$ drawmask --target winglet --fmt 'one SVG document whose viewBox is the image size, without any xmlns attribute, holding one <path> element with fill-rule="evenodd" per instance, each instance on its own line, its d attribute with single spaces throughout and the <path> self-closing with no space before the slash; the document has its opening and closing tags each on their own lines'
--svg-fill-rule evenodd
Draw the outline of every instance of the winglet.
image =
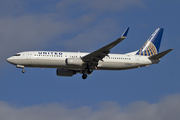
<svg viewBox="0 0 180 120">
<path fill-rule="evenodd" d="M 128 33 L 129 29 L 129 26 L 124 32 L 121 37 L 126 37 Z"/>
</svg>

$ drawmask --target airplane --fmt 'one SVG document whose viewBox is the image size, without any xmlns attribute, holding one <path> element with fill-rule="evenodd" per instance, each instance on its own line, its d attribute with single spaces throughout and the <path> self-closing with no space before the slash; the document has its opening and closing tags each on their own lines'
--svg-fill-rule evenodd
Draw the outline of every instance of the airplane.
<svg viewBox="0 0 180 120">
<path fill-rule="evenodd" d="M 25 73 L 25 67 L 49 68 L 57 68 L 56 72 L 57 76 L 66 76 L 70 77 L 78 73 L 82 74 L 82 79 L 86 79 L 87 75 L 91 75 L 94 70 L 124 70 L 129 69 L 138 68 L 151 65 L 152 64 L 158 64 L 161 58 L 168 53 L 174 49 L 169 49 L 163 52 L 159 53 L 159 50 L 164 28 L 159 28 L 155 30 L 155 31 L 146 42 L 139 50 L 132 52 L 124 54 L 109 54 L 111 49 L 126 38 L 127 35 L 129 30 L 129 26 L 124 32 L 121 37 L 105 46 L 95 51 L 90 53 L 77 52 L 73 52 L 51 51 L 29 51 L 17 53 L 11 57 L 9 57 L 6 61 L 14 65 L 18 68 L 23 68 L 22 73 Z"/>
</svg>

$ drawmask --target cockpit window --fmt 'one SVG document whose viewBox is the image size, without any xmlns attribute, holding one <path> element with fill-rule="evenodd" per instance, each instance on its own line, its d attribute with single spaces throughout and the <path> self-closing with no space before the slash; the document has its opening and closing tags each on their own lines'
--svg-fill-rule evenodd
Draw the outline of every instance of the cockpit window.
<svg viewBox="0 0 180 120">
<path fill-rule="evenodd" d="M 13 56 L 20 56 L 22 54 L 16 54 Z"/>
</svg>

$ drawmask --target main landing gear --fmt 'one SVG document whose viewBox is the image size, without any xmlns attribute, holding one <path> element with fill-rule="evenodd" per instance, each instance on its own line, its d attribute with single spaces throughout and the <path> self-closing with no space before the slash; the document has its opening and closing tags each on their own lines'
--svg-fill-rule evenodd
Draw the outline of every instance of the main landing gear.
<svg viewBox="0 0 180 120">
<path fill-rule="evenodd" d="M 82 79 L 86 79 L 87 78 L 87 74 L 83 74 L 82 77 Z"/>
<path fill-rule="evenodd" d="M 88 69 L 88 74 L 91 74 L 93 71 L 93 69 L 91 68 Z"/>
<path fill-rule="evenodd" d="M 93 71 L 92 67 L 91 69 L 90 67 L 88 70 L 87 68 L 87 72 L 90 76 Z M 87 78 L 87 74 L 83 73 L 82 78 L 82 79 L 86 79 Z"/>
</svg>

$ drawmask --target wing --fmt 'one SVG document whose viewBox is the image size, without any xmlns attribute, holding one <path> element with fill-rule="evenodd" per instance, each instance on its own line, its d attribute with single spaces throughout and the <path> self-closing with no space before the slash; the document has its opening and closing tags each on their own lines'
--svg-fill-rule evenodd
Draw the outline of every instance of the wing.
<svg viewBox="0 0 180 120">
<path fill-rule="evenodd" d="M 107 57 L 110 52 L 110 49 L 117 45 L 119 43 L 126 38 L 127 34 L 129 30 L 129 28 L 127 28 L 124 32 L 121 37 L 107 45 L 91 53 L 87 55 L 82 57 L 81 59 L 85 62 L 87 63 L 91 63 L 91 65 L 96 65 L 94 66 L 98 65 L 99 60 L 103 61 L 102 60 L 106 55 Z"/>
</svg>

